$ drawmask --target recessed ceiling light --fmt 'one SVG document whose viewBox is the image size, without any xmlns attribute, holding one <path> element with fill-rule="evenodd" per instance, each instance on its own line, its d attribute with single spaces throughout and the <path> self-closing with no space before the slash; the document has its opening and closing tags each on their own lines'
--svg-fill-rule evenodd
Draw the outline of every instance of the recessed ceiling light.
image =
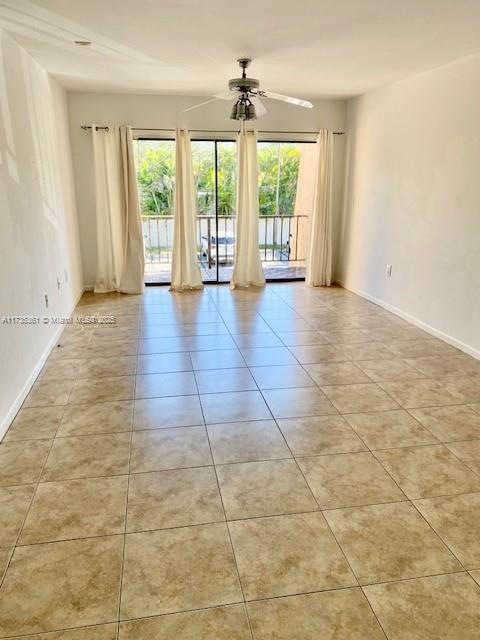
<svg viewBox="0 0 480 640">
<path fill-rule="evenodd" d="M 78 40 L 74 41 L 74 43 L 79 46 L 89 46 L 91 45 L 91 41 L 81 40 Z"/>
</svg>

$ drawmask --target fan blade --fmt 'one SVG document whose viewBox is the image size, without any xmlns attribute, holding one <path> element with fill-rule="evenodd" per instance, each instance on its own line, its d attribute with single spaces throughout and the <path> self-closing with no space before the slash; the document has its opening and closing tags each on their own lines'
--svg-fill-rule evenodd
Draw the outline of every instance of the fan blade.
<svg viewBox="0 0 480 640">
<path fill-rule="evenodd" d="M 313 104 L 309 101 L 296 98 L 288 96 L 267 91 L 262 91 L 258 94 L 267 98 L 278 100 L 289 103 L 294 105 L 303 107 L 308 108 L 313 108 Z"/>
<path fill-rule="evenodd" d="M 184 112 L 188 112 L 196 109 L 205 105 L 213 102 L 217 100 L 217 98 L 215 97 L 213 98 L 198 104 L 194 105 L 183 110 L 181 111 Z"/>
<path fill-rule="evenodd" d="M 220 93 L 214 94 L 215 99 L 227 100 L 231 100 L 235 98 L 236 97 L 235 92 L 229 90 L 229 91 L 222 92 Z"/>
<path fill-rule="evenodd" d="M 258 97 L 250 97 L 251 102 L 254 104 L 256 112 L 257 117 L 261 117 L 267 113 L 267 110 L 261 101 Z"/>
</svg>

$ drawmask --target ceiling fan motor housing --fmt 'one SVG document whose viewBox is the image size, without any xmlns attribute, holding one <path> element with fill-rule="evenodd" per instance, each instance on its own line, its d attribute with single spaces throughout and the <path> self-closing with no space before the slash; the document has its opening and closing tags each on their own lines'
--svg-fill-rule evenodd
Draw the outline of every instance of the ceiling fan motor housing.
<svg viewBox="0 0 480 640">
<path fill-rule="evenodd" d="M 237 78 L 229 80 L 228 86 L 230 90 L 236 90 L 245 93 L 247 93 L 253 90 L 259 90 L 259 81 L 254 78 L 248 78 Z"/>
</svg>

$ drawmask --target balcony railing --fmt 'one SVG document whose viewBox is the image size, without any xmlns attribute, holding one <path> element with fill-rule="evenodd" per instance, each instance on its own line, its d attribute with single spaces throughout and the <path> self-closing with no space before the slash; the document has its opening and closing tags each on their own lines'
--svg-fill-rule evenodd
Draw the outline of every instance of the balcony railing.
<svg viewBox="0 0 480 640">
<path fill-rule="evenodd" d="M 259 249 L 262 262 L 300 262 L 305 260 L 305 248 L 307 215 L 284 215 L 280 216 L 259 216 Z M 217 255 L 220 264 L 232 263 L 234 258 L 235 216 L 218 216 L 218 238 L 214 216 L 202 215 L 197 217 L 197 241 L 199 260 L 209 267 L 216 263 Z M 146 262 L 150 264 L 170 264 L 172 259 L 174 217 L 170 215 L 142 215 L 142 223 Z"/>
</svg>

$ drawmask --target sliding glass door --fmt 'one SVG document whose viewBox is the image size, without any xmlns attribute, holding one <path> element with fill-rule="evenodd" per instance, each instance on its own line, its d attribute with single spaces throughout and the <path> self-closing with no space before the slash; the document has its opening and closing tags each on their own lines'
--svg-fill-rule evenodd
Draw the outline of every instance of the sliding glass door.
<svg viewBox="0 0 480 640">
<path fill-rule="evenodd" d="M 142 220 L 145 256 L 145 284 L 169 284 L 171 280 L 171 266 L 173 242 L 174 218 L 175 149 L 175 140 L 137 140 L 134 147 L 136 151 L 137 173 Z"/>
<path fill-rule="evenodd" d="M 315 146 L 310 143 L 288 142 L 258 142 L 259 183 L 259 250 L 267 280 L 303 279 L 305 274 L 305 261 L 307 246 L 309 219 L 313 197 Z M 230 282 L 235 254 L 236 145 L 234 141 L 212 140 L 192 140 L 193 167 L 197 193 L 197 216 L 196 225 L 198 262 L 204 283 Z M 138 139 L 136 145 L 139 190 L 141 202 L 146 265 L 144 281 L 148 284 L 170 284 L 173 241 L 174 217 L 175 140 Z"/>
<path fill-rule="evenodd" d="M 312 207 L 315 164 L 315 145 L 311 143 L 291 142 L 262 142 L 258 143 L 259 189 L 259 215 L 260 219 L 259 246 L 262 262 L 267 280 L 303 279 L 305 275 L 305 266 L 309 221 Z"/>
<path fill-rule="evenodd" d="M 236 144 L 231 141 L 192 140 L 192 151 L 194 174 L 197 190 L 197 220 L 199 255 L 199 264 L 204 282 L 229 282 L 232 274 L 235 248 L 235 186 L 236 164 Z"/>
</svg>

